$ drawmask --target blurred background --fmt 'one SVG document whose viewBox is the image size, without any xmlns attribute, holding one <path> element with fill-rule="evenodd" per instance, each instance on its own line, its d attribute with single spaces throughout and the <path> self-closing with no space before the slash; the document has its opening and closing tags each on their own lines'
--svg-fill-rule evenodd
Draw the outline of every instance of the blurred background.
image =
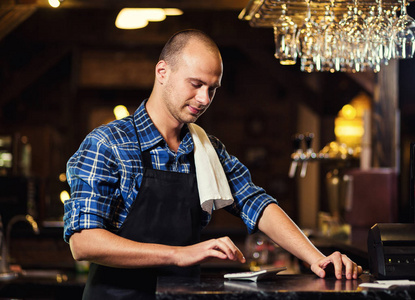
<svg viewBox="0 0 415 300">
<path fill-rule="evenodd" d="M 11 251 L 15 262 L 27 267 L 50 266 L 74 266 L 68 247 L 62 240 L 63 201 L 69 197 L 65 174 L 66 161 L 77 149 L 85 136 L 94 128 L 115 119 L 114 108 L 122 104 L 131 114 L 151 92 L 154 76 L 154 68 L 163 45 L 172 34 L 182 29 L 193 28 L 203 30 L 216 41 L 222 53 L 224 65 L 223 82 L 209 111 L 197 121 L 207 132 L 216 136 L 226 145 L 229 153 L 236 156 L 251 169 L 253 181 L 277 199 L 285 211 L 304 229 L 333 236 L 326 228 L 334 220 L 349 240 L 351 228 L 361 228 L 365 231 L 376 222 L 406 222 L 410 220 L 409 205 L 409 143 L 415 140 L 415 59 L 393 60 L 378 72 L 301 72 L 299 64 L 284 66 L 274 57 L 275 47 L 272 28 L 255 27 L 237 17 L 250 1 L 244 0 L 119 1 L 77 0 L 62 0 L 55 9 L 46 0 L 3 0 L 0 6 L 0 211 L 5 229 L 14 216 L 30 214 L 39 225 L 40 235 L 35 235 L 23 222 L 12 231 Z M 115 27 L 116 17 L 123 7 L 145 7 L 178 8 L 182 13 L 169 15 L 162 22 L 149 22 L 145 28 L 125 30 Z M 227 233 L 244 240 L 247 232 L 240 220 L 218 211 L 205 233 L 209 236 Z M 360 129 L 369 128 L 365 133 L 371 151 L 362 169 L 362 136 L 345 138 L 334 126 L 351 115 Z M 296 171 L 289 175 L 297 148 L 292 138 L 300 136 L 301 148 L 308 133 L 312 133 L 311 153 L 304 177 L 299 174 L 304 160 L 299 162 Z M 345 192 L 352 176 L 355 182 L 365 182 L 364 187 L 355 186 L 354 191 Z M 415 5 L 409 5 L 407 13 L 415 15 Z M 353 202 L 367 204 L 366 208 L 351 206 Z M 370 207 L 383 207 L 377 214 Z M 364 124 L 364 110 L 370 117 Z M 346 183 L 346 188 L 339 187 L 338 181 Z M 350 202 L 345 210 L 344 198 Z M 378 192 L 361 195 L 364 191 Z M 350 226 L 344 232 L 343 224 Z"/>
</svg>

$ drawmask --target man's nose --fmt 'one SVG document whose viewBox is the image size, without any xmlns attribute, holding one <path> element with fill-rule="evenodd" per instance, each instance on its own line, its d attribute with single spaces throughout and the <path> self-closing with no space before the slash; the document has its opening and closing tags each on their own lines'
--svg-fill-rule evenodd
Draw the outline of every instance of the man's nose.
<svg viewBox="0 0 415 300">
<path fill-rule="evenodd" d="M 207 88 L 201 88 L 198 92 L 196 96 L 196 100 L 203 105 L 208 105 L 210 102 L 211 101 L 210 96 L 209 89 Z"/>
</svg>

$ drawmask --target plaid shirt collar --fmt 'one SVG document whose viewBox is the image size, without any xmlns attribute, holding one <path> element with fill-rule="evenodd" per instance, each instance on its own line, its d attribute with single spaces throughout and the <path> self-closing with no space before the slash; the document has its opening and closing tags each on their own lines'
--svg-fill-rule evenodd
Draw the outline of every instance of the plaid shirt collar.
<svg viewBox="0 0 415 300">
<path fill-rule="evenodd" d="M 156 147 L 160 143 L 165 143 L 164 139 L 152 121 L 147 112 L 145 107 L 148 100 L 149 99 L 145 99 L 141 104 L 136 111 L 133 116 L 134 120 L 133 121 L 137 130 L 137 133 L 140 140 L 141 151 L 145 151 L 152 148 Z M 193 149 L 194 145 L 187 125 L 185 124 L 182 130 L 182 140 L 180 150 L 186 153 L 190 153 Z"/>
</svg>

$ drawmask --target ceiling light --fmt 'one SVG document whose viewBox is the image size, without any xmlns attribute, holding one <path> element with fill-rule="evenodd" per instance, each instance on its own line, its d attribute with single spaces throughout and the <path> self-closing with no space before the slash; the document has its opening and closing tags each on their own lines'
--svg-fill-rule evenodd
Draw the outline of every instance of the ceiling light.
<svg viewBox="0 0 415 300">
<path fill-rule="evenodd" d="M 179 9 L 175 8 L 165 8 L 164 11 L 165 15 L 168 16 L 179 16 L 183 14 L 183 11 Z"/>
<path fill-rule="evenodd" d="M 64 0 L 48 0 L 49 5 L 54 8 L 55 8 L 59 7 Z"/>
<path fill-rule="evenodd" d="M 116 20 L 115 24 L 117 28 L 122 29 L 138 29 L 146 27 L 148 25 L 148 21 L 145 19 L 138 19 L 132 18 L 128 16 L 122 15 L 119 14 L 119 15 Z"/>
<path fill-rule="evenodd" d="M 116 19 L 115 24 L 117 28 L 122 29 L 137 29 L 146 27 L 148 24 L 148 22 L 159 22 L 165 20 L 166 16 L 178 16 L 183 14 L 182 10 L 175 8 L 164 8 L 166 9 L 158 8 L 123 8 L 119 13 Z"/>
<path fill-rule="evenodd" d="M 117 28 L 124 29 L 138 29 L 147 26 L 149 21 L 153 22 L 157 22 L 162 21 L 167 17 L 163 9 L 159 8 L 123 8 L 119 13 L 116 19 L 115 24 Z"/>
</svg>

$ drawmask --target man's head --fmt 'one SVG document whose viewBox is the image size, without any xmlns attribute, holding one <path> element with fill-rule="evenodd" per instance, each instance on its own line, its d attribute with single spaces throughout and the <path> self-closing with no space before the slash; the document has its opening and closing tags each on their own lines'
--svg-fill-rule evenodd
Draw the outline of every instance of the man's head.
<svg viewBox="0 0 415 300">
<path fill-rule="evenodd" d="M 203 32 L 199 30 L 191 29 L 187 29 L 176 33 L 169 39 L 163 48 L 159 57 L 159 61 L 162 60 L 166 61 L 172 68 L 176 68 L 180 62 L 181 56 L 185 47 L 186 47 L 188 43 L 195 42 L 201 43 L 205 49 L 213 53 L 217 53 L 220 57 L 220 52 L 215 42 L 207 35 Z"/>
<path fill-rule="evenodd" d="M 222 59 L 218 48 L 214 41 L 203 32 L 196 30 L 186 30 L 177 33 L 171 37 L 161 52 L 160 59 L 156 67 L 156 79 L 153 92 L 160 109 L 160 114 L 164 114 L 164 118 L 169 118 L 178 125 L 185 123 L 195 122 L 200 115 L 208 108 L 214 97 L 216 90 L 220 85 L 222 74 Z"/>
</svg>

